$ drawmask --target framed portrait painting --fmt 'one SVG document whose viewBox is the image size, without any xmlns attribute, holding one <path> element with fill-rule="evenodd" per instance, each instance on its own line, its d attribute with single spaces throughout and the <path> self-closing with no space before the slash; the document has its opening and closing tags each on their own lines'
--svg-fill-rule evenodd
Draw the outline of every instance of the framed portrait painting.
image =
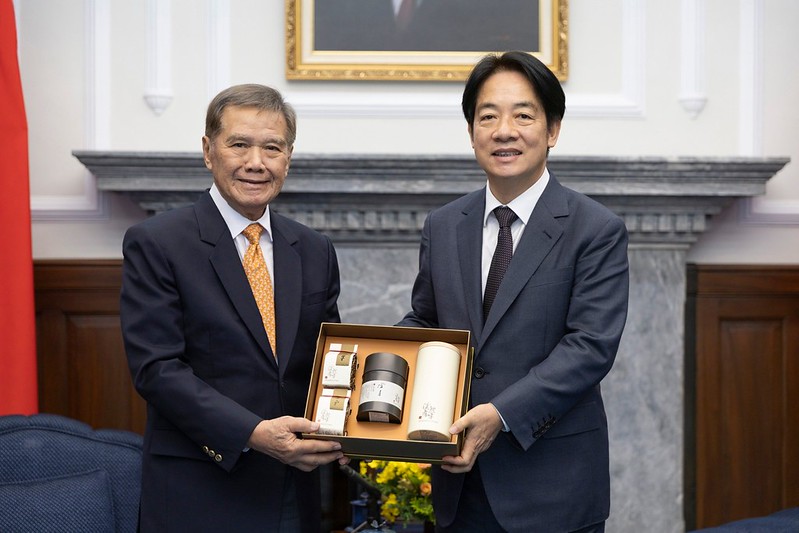
<svg viewBox="0 0 799 533">
<path fill-rule="evenodd" d="M 562 81 L 567 78 L 568 0 L 286 0 L 286 76 L 292 80 L 368 80 L 449 81 L 464 80 L 478 59 L 490 51 L 520 50 L 530 52 L 544 62 Z"/>
</svg>

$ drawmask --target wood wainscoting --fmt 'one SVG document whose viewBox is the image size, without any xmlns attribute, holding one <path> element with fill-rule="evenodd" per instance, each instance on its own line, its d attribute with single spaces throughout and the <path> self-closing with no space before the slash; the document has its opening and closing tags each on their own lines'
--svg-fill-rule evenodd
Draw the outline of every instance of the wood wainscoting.
<svg viewBox="0 0 799 533">
<path fill-rule="evenodd" d="M 685 507 L 687 528 L 709 527 L 741 518 L 764 515 L 799 503 L 799 267 L 689 265 L 685 337 L 686 355 Z M 121 282 L 121 260 L 39 260 L 34 263 L 39 371 L 39 411 L 60 414 L 83 421 L 96 428 L 118 428 L 143 433 L 146 413 L 144 403 L 133 389 L 122 342 L 119 318 L 119 294 Z M 335 468 L 323 471 L 323 502 L 326 521 L 332 528 L 345 526 L 349 519 L 347 480 Z"/>
<path fill-rule="evenodd" d="M 112 428 L 128 430 L 143 434 L 146 420 L 146 405 L 133 387 L 122 340 L 119 312 L 119 303 L 122 275 L 122 260 L 36 260 L 34 264 L 39 396 L 39 411 L 67 416 L 84 422 L 95 428 Z M 355 498 L 346 476 L 333 465 L 321 467 L 323 530 L 342 529 L 351 522 L 350 500 Z"/>
<path fill-rule="evenodd" d="M 41 260 L 34 263 L 39 391 L 39 408 L 41 412 L 60 414 L 83 421 L 95 428 L 117 428 L 143 433 L 146 415 L 145 404 L 133 388 L 122 341 L 119 313 L 119 300 L 122 275 L 121 260 Z"/>
<path fill-rule="evenodd" d="M 686 524 L 689 529 L 713 526 L 743 518 L 767 515 L 778 510 L 799 505 L 799 266 L 735 266 L 689 265 L 687 275 L 686 340 L 686 443 L 685 466 Z"/>
</svg>

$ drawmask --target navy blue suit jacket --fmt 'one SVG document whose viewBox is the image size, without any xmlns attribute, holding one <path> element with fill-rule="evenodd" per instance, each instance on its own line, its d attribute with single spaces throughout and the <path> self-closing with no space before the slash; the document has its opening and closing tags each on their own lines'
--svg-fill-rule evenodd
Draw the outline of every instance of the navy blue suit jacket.
<svg viewBox="0 0 799 533">
<path fill-rule="evenodd" d="M 249 436 L 260 420 L 288 415 L 303 416 L 319 326 L 322 321 L 340 321 L 336 302 L 340 286 L 337 259 L 330 239 L 272 211 L 275 302 L 279 363 L 275 361 L 254 299 L 231 235 L 207 191 L 195 205 L 163 213 L 130 228 L 125 236 L 121 318 L 126 351 L 135 386 L 148 405 L 144 447 L 141 519 L 142 531 L 264 531 L 278 523 L 287 466 L 265 454 L 245 450 Z M 318 531 L 321 511 L 318 471 L 307 474 L 292 468 L 306 531 Z"/>
<path fill-rule="evenodd" d="M 482 314 L 481 257 L 485 189 L 476 191 L 430 213 L 422 233 L 419 273 L 413 289 L 412 310 L 400 325 L 471 330 L 475 343 L 474 369 L 471 387 L 471 405 L 493 402 L 511 430 L 500 433 L 490 448 L 478 456 L 479 471 L 495 517 L 508 531 L 571 531 L 606 519 L 609 512 L 609 477 L 607 424 L 599 383 L 612 366 L 626 319 L 628 292 L 627 232 L 622 220 L 600 204 L 565 187 L 552 177 L 531 215 L 485 323 Z M 433 470 L 433 498 L 438 523 L 449 525 L 456 512 L 464 476 Z"/>
</svg>

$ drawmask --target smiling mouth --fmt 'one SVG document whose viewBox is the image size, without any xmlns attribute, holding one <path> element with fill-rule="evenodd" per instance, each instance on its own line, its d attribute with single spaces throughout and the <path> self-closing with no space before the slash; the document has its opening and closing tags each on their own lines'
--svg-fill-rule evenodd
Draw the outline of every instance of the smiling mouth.
<svg viewBox="0 0 799 533">
<path fill-rule="evenodd" d="M 512 157 L 521 155 L 521 152 L 517 150 L 513 150 L 507 149 L 509 150 L 497 150 L 493 152 L 492 153 L 493 156 L 500 157 Z"/>
<path fill-rule="evenodd" d="M 268 180 L 255 180 L 243 178 L 238 178 L 238 182 L 239 181 L 246 184 L 253 185 L 261 185 L 270 183 L 273 180 L 266 179 Z"/>
</svg>

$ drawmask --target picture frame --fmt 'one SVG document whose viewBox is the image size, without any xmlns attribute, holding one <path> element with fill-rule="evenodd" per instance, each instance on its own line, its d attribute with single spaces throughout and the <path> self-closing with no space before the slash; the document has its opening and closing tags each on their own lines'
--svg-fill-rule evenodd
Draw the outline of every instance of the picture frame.
<svg viewBox="0 0 799 533">
<path fill-rule="evenodd" d="M 568 75 L 568 0 L 416 0 L 416 23 L 411 22 L 402 31 L 395 29 L 397 4 L 389 0 L 286 0 L 286 76 L 288 80 L 430 81 L 464 81 L 478 59 L 489 52 L 518 49 L 532 53 L 548 66 L 562 82 Z"/>
</svg>

